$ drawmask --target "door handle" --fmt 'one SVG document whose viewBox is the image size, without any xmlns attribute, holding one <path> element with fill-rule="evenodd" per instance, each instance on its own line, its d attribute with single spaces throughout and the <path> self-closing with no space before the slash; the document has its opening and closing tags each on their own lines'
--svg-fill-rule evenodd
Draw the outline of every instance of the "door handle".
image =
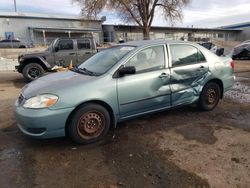
<svg viewBox="0 0 250 188">
<path fill-rule="evenodd" d="M 84 54 L 91 54 L 91 52 L 87 52 Z"/>
<path fill-rule="evenodd" d="M 169 74 L 165 73 L 163 73 L 158 77 L 162 79 L 169 77 Z"/>
</svg>

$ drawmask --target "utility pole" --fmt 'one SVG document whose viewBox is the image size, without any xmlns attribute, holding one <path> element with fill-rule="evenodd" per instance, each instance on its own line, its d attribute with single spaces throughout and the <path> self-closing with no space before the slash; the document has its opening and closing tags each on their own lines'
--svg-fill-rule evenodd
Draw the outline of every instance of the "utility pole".
<svg viewBox="0 0 250 188">
<path fill-rule="evenodd" d="M 17 0 L 14 0 L 14 4 L 15 12 L 17 12 L 16 1 Z"/>
</svg>

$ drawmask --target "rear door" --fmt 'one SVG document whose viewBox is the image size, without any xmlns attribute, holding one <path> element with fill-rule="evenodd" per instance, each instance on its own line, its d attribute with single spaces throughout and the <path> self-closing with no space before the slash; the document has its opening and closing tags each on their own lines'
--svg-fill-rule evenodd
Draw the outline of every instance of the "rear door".
<svg viewBox="0 0 250 188">
<path fill-rule="evenodd" d="M 79 65 L 95 54 L 96 52 L 94 44 L 93 45 L 90 39 L 78 39 L 76 40 L 77 44 L 77 65 Z"/>
<path fill-rule="evenodd" d="M 199 49 L 194 46 L 187 44 L 173 44 L 169 46 L 170 55 L 171 76 L 171 80 L 172 102 L 172 106 L 181 105 L 179 104 L 189 103 L 193 100 L 195 96 L 199 95 L 200 88 L 208 73 L 208 64 L 206 61 L 205 57 Z"/>
<path fill-rule="evenodd" d="M 72 62 L 73 65 L 75 65 L 77 61 L 76 50 L 76 48 L 74 48 L 74 43 L 72 39 L 61 39 L 57 42 L 56 46 L 58 47 L 58 51 L 56 52 L 54 52 L 55 62 L 56 65 L 58 65 L 66 67 Z"/>
</svg>

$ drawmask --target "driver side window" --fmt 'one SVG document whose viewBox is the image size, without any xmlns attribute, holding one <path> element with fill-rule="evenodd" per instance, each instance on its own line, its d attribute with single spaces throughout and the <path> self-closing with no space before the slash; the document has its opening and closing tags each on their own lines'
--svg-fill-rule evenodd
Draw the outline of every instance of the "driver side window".
<svg viewBox="0 0 250 188">
<path fill-rule="evenodd" d="M 160 46 L 155 46 L 144 49 L 140 51 L 134 56 L 126 63 L 126 66 L 134 66 L 136 70 L 136 73 L 141 73 L 153 71 L 163 69 L 165 65 L 165 59 L 164 46 L 162 45 Z"/>
</svg>

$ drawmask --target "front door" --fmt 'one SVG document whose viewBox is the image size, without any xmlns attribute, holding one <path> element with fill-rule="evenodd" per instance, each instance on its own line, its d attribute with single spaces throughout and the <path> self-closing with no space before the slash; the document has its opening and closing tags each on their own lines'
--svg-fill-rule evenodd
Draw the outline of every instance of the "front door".
<svg viewBox="0 0 250 188">
<path fill-rule="evenodd" d="M 54 52 L 55 62 L 55 64 L 59 66 L 68 67 L 71 62 L 74 66 L 76 63 L 76 55 L 77 57 L 76 51 L 74 47 L 74 43 L 72 39 L 61 39 L 58 41 L 57 48 L 57 52 Z"/>
<path fill-rule="evenodd" d="M 121 118 L 126 118 L 152 111 L 163 108 L 166 108 L 170 106 L 170 94 L 171 96 L 170 87 L 170 72 L 166 63 L 166 57 L 165 49 L 164 45 L 160 45 L 156 46 L 150 47 L 144 49 L 140 51 L 131 58 L 124 66 L 135 66 L 137 72 L 133 75 L 126 75 L 117 79 L 117 85 L 119 106 L 120 114 Z"/>
<path fill-rule="evenodd" d="M 171 80 L 172 102 L 172 106 L 175 106 L 187 103 L 194 102 L 192 101 L 195 97 L 199 96 L 201 87 L 204 83 L 203 82 L 206 77 L 208 73 L 208 64 L 204 56 L 200 51 L 200 50 L 195 47 L 191 45 L 183 44 L 174 44 L 169 46 L 170 50 L 171 60 L 172 67 L 170 68 L 171 72 Z"/>
</svg>

